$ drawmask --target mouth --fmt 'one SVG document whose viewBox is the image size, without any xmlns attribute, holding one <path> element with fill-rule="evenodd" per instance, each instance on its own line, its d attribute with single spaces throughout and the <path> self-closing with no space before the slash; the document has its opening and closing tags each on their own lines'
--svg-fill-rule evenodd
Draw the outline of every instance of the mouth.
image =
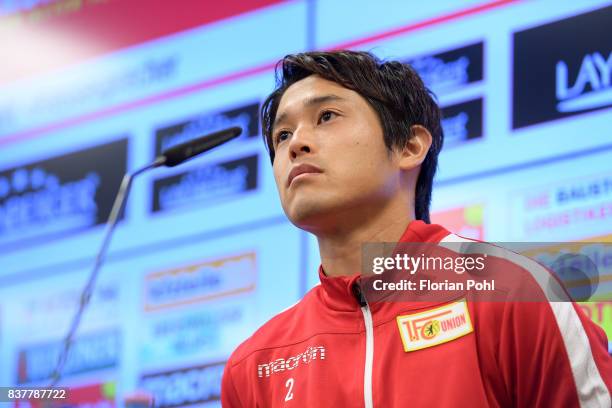
<svg viewBox="0 0 612 408">
<path fill-rule="evenodd" d="M 322 173 L 322 170 L 317 167 L 313 165 L 307 164 L 299 164 L 291 170 L 287 179 L 287 187 L 289 187 L 293 181 L 295 179 L 300 176 L 311 174 L 317 174 Z"/>
</svg>

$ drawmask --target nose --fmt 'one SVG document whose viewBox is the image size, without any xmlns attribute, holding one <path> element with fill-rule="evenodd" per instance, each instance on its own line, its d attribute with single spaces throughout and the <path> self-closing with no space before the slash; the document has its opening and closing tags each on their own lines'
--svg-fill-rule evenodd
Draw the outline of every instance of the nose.
<svg viewBox="0 0 612 408">
<path fill-rule="evenodd" d="M 312 133 L 305 129 L 299 129 L 295 131 L 290 140 L 289 151 L 292 159 L 295 159 L 300 156 L 307 154 L 312 153 L 314 149 L 314 142 L 312 139 Z"/>
</svg>

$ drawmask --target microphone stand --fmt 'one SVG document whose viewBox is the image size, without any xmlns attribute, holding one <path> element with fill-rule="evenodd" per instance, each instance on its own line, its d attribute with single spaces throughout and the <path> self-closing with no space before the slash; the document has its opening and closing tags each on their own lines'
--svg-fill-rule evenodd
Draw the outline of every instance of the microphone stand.
<svg viewBox="0 0 612 408">
<path fill-rule="evenodd" d="M 154 168 L 162 166 L 172 167 L 180 164 L 200 154 L 210 150 L 239 136 L 243 130 L 239 127 L 231 127 L 175 146 L 165 151 L 151 163 L 131 173 L 127 173 L 123 178 L 108 219 L 102 243 L 98 251 L 93 268 L 86 284 L 81 293 L 78 309 L 73 319 L 68 332 L 62 344 L 56 367 L 52 374 L 50 387 L 59 383 L 64 365 L 68 357 L 69 351 L 84 310 L 90 301 L 97 276 L 106 255 L 111 238 L 118 219 L 124 207 L 133 179 L 140 174 Z"/>
<path fill-rule="evenodd" d="M 78 327 L 84 310 L 90 301 L 99 270 L 103 263 L 115 228 L 119 217 L 124 208 L 127 197 L 131 188 L 132 182 L 135 177 L 151 169 L 164 165 L 167 157 L 161 156 L 155 159 L 155 161 L 131 173 L 126 173 L 123 178 L 117 195 L 114 202 L 107 222 L 103 239 L 95 260 L 94 265 L 86 284 L 82 290 L 77 311 L 73 319 L 68 332 L 63 342 L 57 365 L 52 375 L 52 381 L 50 386 L 55 386 L 60 380 L 63 368 L 68 356 L 68 352 L 70 348 L 75 334 Z"/>
</svg>

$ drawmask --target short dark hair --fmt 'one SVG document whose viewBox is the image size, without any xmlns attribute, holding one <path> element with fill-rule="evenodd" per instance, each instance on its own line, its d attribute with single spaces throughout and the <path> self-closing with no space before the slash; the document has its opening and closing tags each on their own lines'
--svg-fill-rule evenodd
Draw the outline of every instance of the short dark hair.
<svg viewBox="0 0 612 408">
<path fill-rule="evenodd" d="M 390 150 L 404 147 L 412 134 L 411 129 L 412 125 L 422 125 L 432 134 L 432 145 L 421 167 L 417 182 L 415 194 L 415 218 L 430 223 L 429 208 L 431 200 L 433 179 L 437 168 L 438 155 L 442 147 L 443 139 L 440 110 L 434 99 L 434 95 L 425 85 L 417 73 L 408 64 L 396 61 L 382 61 L 371 53 L 343 50 L 327 52 L 309 52 L 287 55 L 276 66 L 276 88 L 263 103 L 261 113 L 263 137 L 273 163 L 275 154 L 272 138 L 272 130 L 280 101 L 285 91 L 293 84 L 311 75 L 316 75 L 339 84 L 360 94 L 377 112 L 382 125 L 385 145 Z"/>
</svg>

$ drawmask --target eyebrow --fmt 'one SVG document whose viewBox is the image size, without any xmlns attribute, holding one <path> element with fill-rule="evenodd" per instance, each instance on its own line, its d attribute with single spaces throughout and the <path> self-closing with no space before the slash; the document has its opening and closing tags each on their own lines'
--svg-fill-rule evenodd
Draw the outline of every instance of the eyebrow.
<svg viewBox="0 0 612 408">
<path fill-rule="evenodd" d="M 303 102 L 303 106 L 306 108 L 332 101 L 344 101 L 345 99 L 337 95 L 333 94 L 328 94 L 305 99 Z M 280 123 L 287 119 L 288 113 L 283 111 L 281 114 L 277 115 L 272 128 L 273 130 Z"/>
</svg>

